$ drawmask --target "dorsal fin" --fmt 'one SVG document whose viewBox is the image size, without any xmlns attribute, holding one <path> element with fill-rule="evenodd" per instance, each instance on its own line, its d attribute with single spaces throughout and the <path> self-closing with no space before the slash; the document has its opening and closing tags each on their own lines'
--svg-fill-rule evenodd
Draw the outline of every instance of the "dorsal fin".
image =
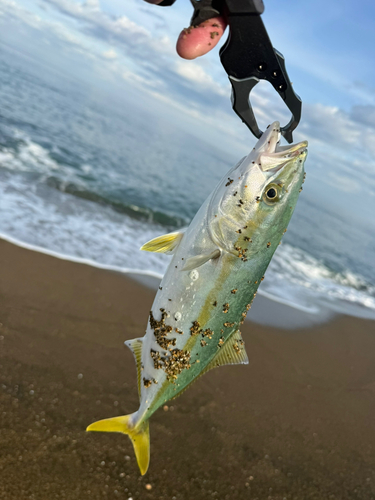
<svg viewBox="0 0 375 500">
<path fill-rule="evenodd" d="M 141 338 L 136 338 L 126 341 L 125 340 L 125 345 L 131 350 L 134 356 L 136 362 L 137 372 L 137 383 L 139 395 L 140 398 L 141 396 L 141 374 L 142 368 L 141 361 L 142 355 L 143 339 Z"/>
<path fill-rule="evenodd" d="M 207 262 L 212 259 L 216 259 L 221 256 L 221 252 L 219 249 L 215 249 L 214 251 L 208 254 L 203 254 L 191 257 L 186 260 L 185 264 L 182 269 L 182 271 L 189 271 L 197 268 L 201 266 Z"/>
<path fill-rule="evenodd" d="M 244 346 L 244 342 L 241 335 L 240 331 L 236 330 L 225 342 L 219 350 L 211 361 L 203 371 L 202 374 L 207 372 L 213 368 L 225 365 L 236 364 L 248 364 L 249 362 L 247 354 Z"/>
<path fill-rule="evenodd" d="M 172 254 L 179 244 L 183 236 L 184 230 L 179 232 L 174 232 L 159 236 L 149 241 L 142 246 L 140 250 L 144 251 L 153 252 L 163 253 L 167 253 Z"/>
</svg>

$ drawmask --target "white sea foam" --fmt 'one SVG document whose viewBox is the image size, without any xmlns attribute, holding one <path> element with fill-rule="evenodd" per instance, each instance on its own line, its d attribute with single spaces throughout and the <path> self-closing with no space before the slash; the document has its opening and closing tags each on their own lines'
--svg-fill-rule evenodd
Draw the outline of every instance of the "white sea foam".
<svg viewBox="0 0 375 500">
<path fill-rule="evenodd" d="M 43 184 L 30 184 L 20 176 L 0 172 L 0 232 L 4 235 L 38 248 L 44 248 L 57 254 L 86 260 L 120 269 L 133 269 L 163 274 L 168 262 L 168 257 L 139 251 L 143 243 L 163 232 L 164 228 L 135 220 L 125 215 L 114 212 L 111 208 L 102 206 L 55 190 Z"/>
<path fill-rule="evenodd" d="M 14 171 L 30 171 L 42 173 L 47 173 L 53 171 L 59 170 L 60 166 L 51 158 L 47 150 L 40 145 L 34 142 L 23 132 L 17 129 L 13 129 L 12 132 L 13 137 L 18 146 L 16 150 L 12 147 L 3 147 L 0 151 L 0 164 L 1 166 Z"/>
<path fill-rule="evenodd" d="M 321 297 L 327 298 L 333 300 L 337 299 L 344 302 L 354 303 L 372 310 L 375 312 L 375 287 L 369 287 L 361 277 L 351 272 L 347 271 L 343 273 L 335 273 L 327 268 L 322 262 L 303 251 L 288 244 L 283 244 L 275 254 L 274 258 L 271 262 L 267 275 L 273 274 L 279 283 L 286 281 L 310 292 L 310 296 Z M 270 285 L 270 291 L 275 287 Z"/>
<path fill-rule="evenodd" d="M 14 142 L 11 147 L 0 147 L 0 166 L 15 173 L 30 173 L 40 175 L 39 183 L 43 181 L 47 178 L 53 176 L 57 176 L 61 182 L 61 189 L 69 182 L 71 182 L 78 186 L 84 187 L 78 174 L 90 174 L 92 167 L 87 163 L 82 163 L 79 168 L 73 167 L 67 163 L 59 163 L 52 158 L 51 153 L 48 149 L 33 141 L 27 134 L 16 128 L 12 128 L 10 134 Z M 53 153 L 61 155 L 58 147 L 52 148 Z"/>
</svg>

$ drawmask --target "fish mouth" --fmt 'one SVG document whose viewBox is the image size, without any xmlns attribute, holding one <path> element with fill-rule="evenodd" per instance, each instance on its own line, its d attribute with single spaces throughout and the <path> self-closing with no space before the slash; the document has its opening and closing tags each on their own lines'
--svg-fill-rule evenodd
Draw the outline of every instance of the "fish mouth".
<svg viewBox="0 0 375 500">
<path fill-rule="evenodd" d="M 259 153 L 258 164 L 264 172 L 276 173 L 284 166 L 292 160 L 306 153 L 308 145 L 307 140 L 290 146 L 280 146 L 279 143 L 281 135 L 279 122 L 275 122 L 269 126 L 259 141 L 256 148 Z"/>
</svg>

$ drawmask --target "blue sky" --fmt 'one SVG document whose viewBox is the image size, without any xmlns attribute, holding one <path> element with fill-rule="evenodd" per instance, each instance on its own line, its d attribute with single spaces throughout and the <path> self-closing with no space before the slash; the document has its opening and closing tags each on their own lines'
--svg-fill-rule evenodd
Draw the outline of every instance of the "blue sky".
<svg viewBox="0 0 375 500">
<path fill-rule="evenodd" d="M 84 3 L 76 0 L 0 0 L 0 43 L 5 43 L 43 62 L 46 68 L 50 67 L 76 78 L 106 86 L 139 101 L 139 107 L 148 106 L 211 143 L 235 152 L 238 158 L 247 153 L 255 141 L 231 110 L 229 82 L 218 58 L 218 48 L 208 55 L 195 61 L 184 61 L 175 54 L 175 42 L 181 28 L 187 26 L 193 9 L 187 0 L 178 0 L 172 8 L 160 8 L 138 0 L 88 0 Z M 308 139 L 311 144 L 305 195 L 323 200 L 331 197 L 333 189 L 341 195 L 336 197 L 338 211 L 345 210 L 349 216 L 361 212 L 366 221 L 372 224 L 375 211 L 375 69 L 374 60 L 375 6 L 373 2 L 348 0 L 325 2 L 318 0 L 314 2 L 267 0 L 263 19 L 274 46 L 284 54 L 290 78 L 304 105 L 302 120 L 295 136 L 296 140 Z M 287 121 L 286 109 L 272 90 L 265 85 L 254 95 L 253 101 L 260 123 L 264 126 L 276 119 Z"/>
</svg>

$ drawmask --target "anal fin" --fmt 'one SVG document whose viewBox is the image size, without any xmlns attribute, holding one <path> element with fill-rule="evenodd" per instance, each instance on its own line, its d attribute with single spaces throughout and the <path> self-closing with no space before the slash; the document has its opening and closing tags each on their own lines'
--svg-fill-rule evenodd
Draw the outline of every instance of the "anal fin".
<svg viewBox="0 0 375 500">
<path fill-rule="evenodd" d="M 236 330 L 225 342 L 221 348 L 217 348 L 219 349 L 210 362 L 195 379 L 194 379 L 173 398 L 174 399 L 178 397 L 185 392 L 186 389 L 190 387 L 190 385 L 210 370 L 217 367 L 226 365 L 243 364 L 249 364 L 248 358 L 240 331 Z"/>
<path fill-rule="evenodd" d="M 210 370 L 216 367 L 227 365 L 240 364 L 248 364 L 249 362 L 247 354 L 244 346 L 244 342 L 241 335 L 240 331 L 236 330 L 225 342 L 215 355 L 209 364 L 208 364 L 201 374 L 206 373 Z"/>
<path fill-rule="evenodd" d="M 142 365 L 141 360 L 142 356 L 143 340 L 142 338 L 136 338 L 126 341 L 125 340 L 125 345 L 131 350 L 134 356 L 136 362 L 137 372 L 137 383 L 139 395 L 140 398 L 141 396 L 141 377 Z"/>
</svg>

